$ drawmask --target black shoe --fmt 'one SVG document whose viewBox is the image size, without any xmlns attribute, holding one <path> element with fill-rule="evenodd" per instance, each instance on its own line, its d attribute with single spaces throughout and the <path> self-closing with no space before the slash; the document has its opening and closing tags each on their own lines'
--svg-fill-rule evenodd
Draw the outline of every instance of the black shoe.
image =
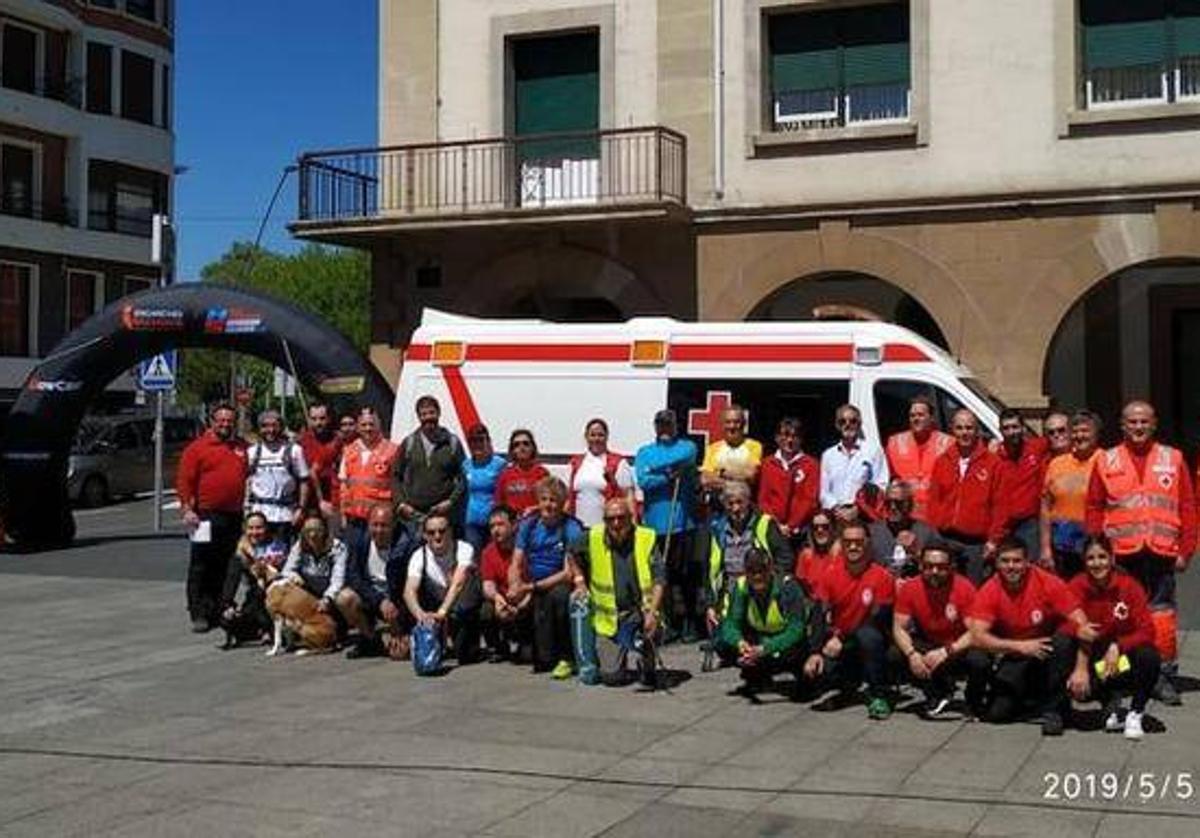
<svg viewBox="0 0 1200 838">
<path fill-rule="evenodd" d="M 657 688 L 657 670 L 654 662 L 646 659 L 641 659 L 638 664 L 639 680 L 641 686 L 651 689 Z"/>
<path fill-rule="evenodd" d="M 1064 734 L 1065 724 L 1062 714 L 1058 711 L 1048 711 L 1043 714 L 1041 723 L 1042 727 L 1042 734 L 1045 736 L 1060 736 Z"/>
<path fill-rule="evenodd" d="M 1170 676 L 1165 673 L 1160 673 L 1158 679 L 1152 692 L 1152 697 L 1167 706 L 1182 706 L 1182 699 L 1174 685 Z"/>
<path fill-rule="evenodd" d="M 486 655 L 486 659 L 488 663 L 498 663 L 505 662 L 512 659 L 512 654 L 510 649 L 506 646 L 488 648 Z"/>
<path fill-rule="evenodd" d="M 209 621 L 203 618 L 192 618 L 191 625 L 191 631 L 194 633 L 206 633 L 211 630 L 212 627 Z"/>
<path fill-rule="evenodd" d="M 356 659 L 378 657 L 383 654 L 383 649 L 381 644 L 377 638 L 365 639 L 367 638 L 360 638 L 357 643 L 348 649 L 345 656 L 348 659 Z"/>
</svg>

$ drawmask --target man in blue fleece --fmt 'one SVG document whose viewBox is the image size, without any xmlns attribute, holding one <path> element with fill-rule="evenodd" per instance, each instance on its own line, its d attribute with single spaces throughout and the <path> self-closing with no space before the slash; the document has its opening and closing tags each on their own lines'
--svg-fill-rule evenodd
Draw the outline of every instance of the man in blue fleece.
<svg viewBox="0 0 1200 838">
<path fill-rule="evenodd" d="M 643 524 L 653 529 L 658 537 L 658 549 L 665 559 L 671 597 L 664 607 L 671 622 L 666 631 L 666 642 L 682 636 L 685 642 L 698 642 L 703 618 L 700 597 L 702 568 L 693 561 L 692 539 L 696 526 L 697 470 L 697 447 L 690 439 L 678 436 L 676 415 L 671 409 L 657 411 L 654 418 L 655 440 L 639 449 L 634 460 L 637 483 L 643 494 Z"/>
</svg>

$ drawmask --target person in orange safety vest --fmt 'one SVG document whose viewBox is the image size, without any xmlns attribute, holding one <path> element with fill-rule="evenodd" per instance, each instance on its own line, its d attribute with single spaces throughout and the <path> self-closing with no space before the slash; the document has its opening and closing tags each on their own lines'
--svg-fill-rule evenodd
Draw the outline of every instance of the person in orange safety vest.
<svg viewBox="0 0 1200 838">
<path fill-rule="evenodd" d="M 930 480 L 936 459 L 953 445 L 953 437 L 937 429 L 933 402 L 928 396 L 918 395 L 909 401 L 909 430 L 893 434 L 887 441 L 885 452 L 891 476 L 905 481 L 912 490 L 913 503 L 912 518 L 928 523 L 927 508 Z"/>
<path fill-rule="evenodd" d="M 357 437 L 344 446 L 338 474 L 340 503 L 344 526 L 343 539 L 353 556 L 367 547 L 369 517 L 373 508 L 380 506 L 392 507 L 399 481 L 397 469 L 399 448 L 381 434 L 379 417 L 371 407 L 363 407 L 357 415 Z"/>
<path fill-rule="evenodd" d="M 1176 574 L 1184 570 L 1196 546 L 1196 511 L 1191 477 L 1179 450 L 1154 441 L 1157 423 L 1154 407 L 1143 401 L 1131 401 L 1121 412 L 1122 443 L 1101 453 L 1093 469 L 1087 496 L 1087 528 L 1090 534 L 1105 534 L 1110 540 L 1118 562 L 1142 584 L 1149 599 L 1155 631 L 1155 643 L 1164 664 L 1153 695 L 1165 704 L 1182 703 L 1172 679 L 1176 671 L 1177 633 Z"/>
</svg>

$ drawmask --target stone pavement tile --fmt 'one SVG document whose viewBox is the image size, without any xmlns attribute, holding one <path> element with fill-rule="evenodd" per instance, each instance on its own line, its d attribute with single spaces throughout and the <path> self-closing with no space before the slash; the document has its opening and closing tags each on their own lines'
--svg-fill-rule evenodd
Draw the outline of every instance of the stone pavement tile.
<svg viewBox="0 0 1200 838">
<path fill-rule="evenodd" d="M 601 780 L 613 780 L 625 783 L 638 783 L 649 794 L 666 794 L 673 790 L 674 786 L 695 781 L 700 782 L 704 772 L 709 768 L 693 761 L 680 761 L 657 758 L 649 758 L 639 755 L 614 762 L 596 773 L 595 778 Z"/>
<path fill-rule="evenodd" d="M 1091 838 L 1098 826 L 1102 816 L 1097 813 L 1062 811 L 1053 811 L 1043 808 L 1030 808 L 1010 806 L 995 806 L 990 808 L 973 832 L 972 836 L 1018 836 L 1035 835 L 1039 838 Z"/>
<path fill-rule="evenodd" d="M 1055 753 L 1053 748 L 1039 748 L 1017 772 L 1005 789 L 1005 798 L 1019 803 L 1029 801 L 1042 801 L 1055 792 L 1052 787 L 1056 780 L 1068 775 L 1100 777 L 1107 772 L 1121 773 L 1126 754 L 1122 748 L 1106 754 L 1102 748 L 1085 759 L 1077 754 L 1065 756 Z M 1056 793 L 1063 795 L 1061 786 Z"/>
<path fill-rule="evenodd" d="M 525 687 L 500 699 L 481 702 L 481 706 L 527 713 L 534 715 L 551 715 L 578 718 L 617 720 L 637 719 L 643 723 L 673 725 L 682 728 L 701 720 L 717 709 L 712 703 L 693 699 L 688 690 L 690 683 L 679 687 L 672 695 L 664 692 L 642 693 L 635 690 L 584 686 L 572 683 L 560 684 L 524 673 Z"/>
<path fill-rule="evenodd" d="M 311 835 L 339 835 L 350 831 L 367 832 L 362 827 L 337 816 L 322 816 L 301 812 L 277 811 L 259 811 L 253 807 L 219 802 L 203 802 L 193 805 L 185 806 L 168 813 L 140 817 L 94 833 L 109 838 L 144 838 L 149 835 L 158 838 L 195 838 L 219 835 L 223 838 L 294 838 Z"/>
<path fill-rule="evenodd" d="M 1030 758 L 1030 751 L 1014 742 L 1010 747 L 990 749 L 983 747 L 971 749 L 959 747 L 945 747 L 929 755 L 908 778 L 904 786 L 904 792 L 918 792 L 928 788 L 953 788 L 968 793 L 983 791 L 999 792 L 1010 784 Z"/>
<path fill-rule="evenodd" d="M 1129 838 L 1133 836 L 1160 838 L 1194 838 L 1200 834 L 1200 811 L 1194 807 L 1190 816 L 1173 818 L 1139 816 L 1135 813 L 1104 815 L 1093 838 Z"/>
<path fill-rule="evenodd" d="M 745 818 L 742 813 L 723 809 L 690 807 L 658 803 L 638 811 L 621 822 L 614 825 L 604 833 L 607 838 L 641 838 L 651 835 L 661 838 L 707 838 L 711 836 L 723 836 L 738 833 L 738 825 Z"/>
<path fill-rule="evenodd" d="M 747 743 L 743 749 L 732 754 L 723 760 L 723 764 L 743 767 L 792 770 L 802 774 L 825 762 L 847 745 L 845 741 L 808 738 L 806 733 L 781 730 Z"/>
<path fill-rule="evenodd" d="M 811 769 L 805 776 L 802 782 L 804 788 L 824 790 L 855 790 L 888 791 L 898 789 L 904 781 L 924 760 L 929 755 L 925 749 L 908 746 L 866 745 L 856 741 L 838 750 L 825 762 Z"/>
<path fill-rule="evenodd" d="M 778 794 L 777 789 L 785 788 L 798 780 L 802 772 L 800 769 L 770 769 L 719 765 L 707 769 L 693 780 L 707 788 L 681 788 L 664 797 L 664 802 L 684 806 L 708 807 L 748 812 L 756 811 Z"/>
<path fill-rule="evenodd" d="M 735 734 L 712 731 L 698 727 L 668 735 L 660 739 L 640 752 L 639 756 L 649 759 L 663 758 L 680 761 L 693 761 L 703 763 L 715 763 L 745 748 L 747 744 L 747 736 L 740 734 Z"/>
<path fill-rule="evenodd" d="M 809 712 L 802 706 L 789 702 L 754 705 L 739 698 L 720 702 L 715 712 L 707 713 L 697 726 L 707 731 L 757 737 L 774 730 L 784 731 L 799 726 L 801 715 Z"/>
<path fill-rule="evenodd" d="M 959 733 L 965 723 L 959 722 L 928 722 L 907 714 L 897 714 L 885 723 L 867 725 L 857 741 L 866 745 L 886 745 L 924 747 L 931 752 L 943 746 Z"/>
<path fill-rule="evenodd" d="M 898 799 L 876 801 L 869 808 L 863 819 L 863 834 L 873 833 L 877 826 L 899 827 L 955 835 L 967 835 L 986 813 L 987 807 L 977 804 L 965 804 L 942 801 L 919 801 Z"/>
<path fill-rule="evenodd" d="M 516 838 L 528 836 L 553 836 L 557 838 L 584 838 L 600 834 L 648 806 L 655 807 L 660 804 L 630 797 L 598 796 L 582 791 L 567 791 L 542 801 L 536 802 L 507 818 L 484 827 L 483 834 Z"/>
<path fill-rule="evenodd" d="M 869 812 L 874 801 L 868 798 L 856 797 L 849 795 L 802 793 L 804 794 L 783 794 L 764 803 L 760 811 L 806 820 L 812 820 L 822 824 L 827 828 L 832 824 L 857 824 Z M 870 834 L 862 831 L 861 835 Z"/>
</svg>

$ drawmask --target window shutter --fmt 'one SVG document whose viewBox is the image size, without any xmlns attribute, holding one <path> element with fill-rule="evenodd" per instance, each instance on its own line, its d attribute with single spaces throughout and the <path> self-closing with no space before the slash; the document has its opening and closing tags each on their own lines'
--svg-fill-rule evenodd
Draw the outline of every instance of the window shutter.
<svg viewBox="0 0 1200 838">
<path fill-rule="evenodd" d="M 598 36 L 594 33 L 517 41 L 513 45 L 513 60 L 515 84 L 514 127 L 517 136 L 562 132 L 596 131 L 599 127 L 599 73 Z M 521 146 L 521 159 L 544 158 L 593 158 L 599 156 L 595 139 L 530 142 Z"/>
<path fill-rule="evenodd" d="M 847 10 L 844 26 L 845 49 L 844 53 L 845 83 L 847 87 L 909 84 L 910 76 L 908 4 L 886 5 Z"/>
<path fill-rule="evenodd" d="M 1176 55 L 1181 58 L 1191 58 L 1200 57 L 1200 0 L 1180 0 L 1175 8 L 1174 29 L 1175 47 Z"/>
<path fill-rule="evenodd" d="M 807 92 L 839 88 L 839 42 L 835 15 L 827 12 L 774 15 L 768 19 L 768 32 L 771 61 L 771 88 L 774 95 L 787 92 Z"/>
<path fill-rule="evenodd" d="M 1135 4 L 1122 0 L 1085 0 L 1081 9 L 1081 19 L 1084 35 L 1084 61 L 1087 70 L 1121 68 L 1163 64 L 1167 58 L 1166 0 L 1139 0 Z"/>
</svg>

